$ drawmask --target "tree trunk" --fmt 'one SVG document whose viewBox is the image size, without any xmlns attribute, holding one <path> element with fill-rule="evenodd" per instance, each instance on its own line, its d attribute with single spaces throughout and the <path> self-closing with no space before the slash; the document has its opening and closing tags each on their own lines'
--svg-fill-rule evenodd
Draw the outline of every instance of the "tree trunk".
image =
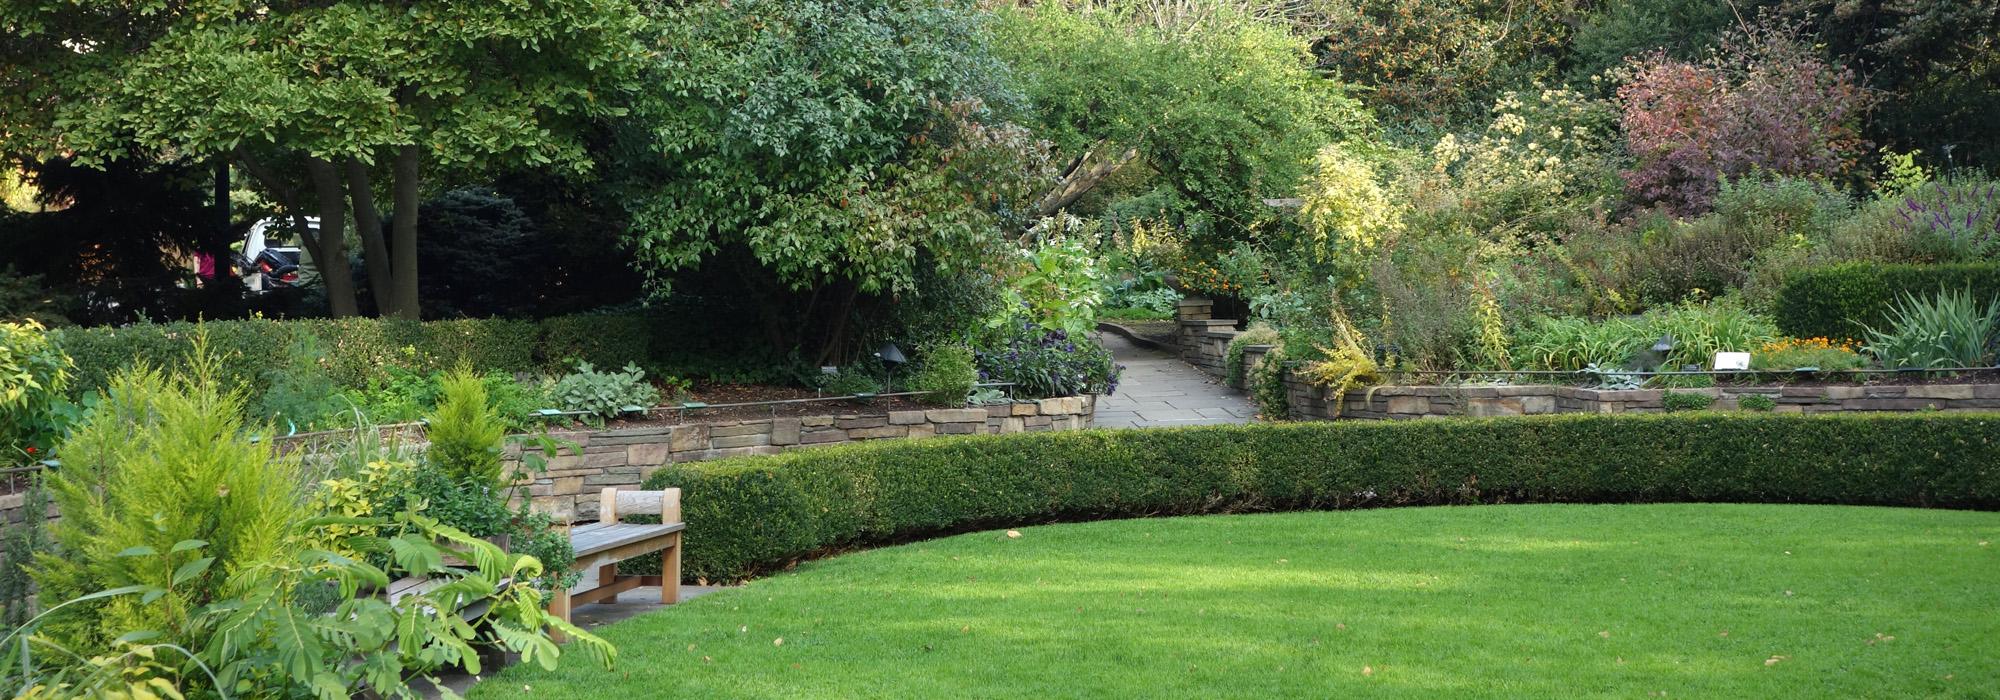
<svg viewBox="0 0 2000 700">
<path fill-rule="evenodd" d="M 824 345 L 818 356 L 817 365 L 824 366 L 838 357 L 846 342 L 848 322 L 856 303 L 860 290 L 860 284 L 850 281 L 847 293 L 840 304 L 833 319 L 834 324 L 828 334 Z"/>
<path fill-rule="evenodd" d="M 232 265 L 231 246 L 234 231 L 231 222 L 231 194 L 230 161 L 225 155 L 216 159 L 213 190 L 215 202 L 216 228 L 206 253 L 212 257 L 213 277 L 200 282 L 204 287 L 215 286 L 226 281 L 233 282 Z"/>
<path fill-rule="evenodd" d="M 359 315 L 351 269 L 345 249 L 345 221 L 347 217 L 346 201 L 340 178 L 333 164 L 323 159 L 309 156 L 306 161 L 306 170 L 315 190 L 320 220 L 320 228 L 315 260 L 328 296 L 330 314 L 335 317 L 349 317 Z"/>
<path fill-rule="evenodd" d="M 344 164 L 346 183 L 359 238 L 362 244 L 370 291 L 376 307 L 378 315 L 388 317 L 397 315 L 391 290 L 391 281 L 394 275 L 378 209 L 374 206 L 372 185 L 366 164 L 356 158 L 348 158 Z"/>
<path fill-rule="evenodd" d="M 405 145 L 398 149 L 393 165 L 393 207 L 391 251 L 393 308 L 397 317 L 413 320 L 419 319 L 417 239 L 417 218 L 420 190 L 420 151 L 416 145 Z M 510 284 L 509 280 L 484 280 L 488 284 Z"/>
<path fill-rule="evenodd" d="M 244 148 L 238 147 L 235 152 L 236 158 L 246 171 L 268 191 L 291 221 L 295 232 L 299 235 L 303 247 L 316 264 L 324 257 L 320 242 L 305 219 L 305 213 L 300 205 L 297 191 L 278 179 Z"/>
<path fill-rule="evenodd" d="M 1125 165 L 1136 159 L 1138 155 L 1137 149 L 1130 149 L 1113 158 L 1099 158 L 1099 150 L 1108 144 L 1100 142 L 1084 153 L 1064 174 L 1055 187 L 1044 195 L 1036 204 L 1035 211 L 1038 217 L 1049 216 L 1067 207 Z"/>
</svg>

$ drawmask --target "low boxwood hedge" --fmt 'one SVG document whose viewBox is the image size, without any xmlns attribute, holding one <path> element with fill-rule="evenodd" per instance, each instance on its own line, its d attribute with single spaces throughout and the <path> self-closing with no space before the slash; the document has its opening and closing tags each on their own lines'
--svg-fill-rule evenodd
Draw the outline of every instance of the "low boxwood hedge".
<svg viewBox="0 0 2000 700">
<path fill-rule="evenodd" d="M 1905 293 L 1917 296 L 1931 296 L 1942 290 L 1968 289 L 1981 299 L 2000 296 L 2000 264 L 1900 265 L 1857 263 L 1805 270 L 1789 277 L 1779 293 L 1775 317 L 1781 332 L 1794 337 L 1820 337 L 1855 340 L 1864 339 L 1866 326 L 1886 330 L 1888 312 Z"/>
<path fill-rule="evenodd" d="M 688 523 L 683 573 L 691 580 L 738 580 L 826 552 L 978 528 L 1105 518 L 1250 511 L 1519 502 L 1748 502 L 1994 508 L 2000 500 L 2000 415 L 1849 415 L 1814 417 L 1762 414 L 1683 414 L 1647 416 L 1570 416 L 1389 422 L 1332 422 L 1004 435 L 880 442 L 793 452 L 773 456 L 671 466 L 648 477 L 646 488 L 682 487 Z"/>
</svg>

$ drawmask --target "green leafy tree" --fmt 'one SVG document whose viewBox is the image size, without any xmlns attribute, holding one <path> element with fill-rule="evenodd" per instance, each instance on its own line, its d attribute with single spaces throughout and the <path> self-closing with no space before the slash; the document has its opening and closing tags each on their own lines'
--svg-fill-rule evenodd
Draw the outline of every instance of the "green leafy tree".
<svg viewBox="0 0 2000 700">
<path fill-rule="evenodd" d="M 2000 131 L 1991 127 L 1992 114 L 2000 110 L 2000 15 L 2000 0 L 1777 0 L 1778 9 L 1787 16 L 1804 21 L 1816 33 L 1829 57 L 1856 70 L 1867 86 L 1892 95 L 1869 125 L 1869 137 L 1902 151 L 1921 149 L 1935 161 L 1955 166 L 1972 165 L 1991 170 L 2000 167 Z"/>
<path fill-rule="evenodd" d="M 619 174 L 632 213 L 628 240 L 655 293 L 668 293 L 676 280 L 718 260 L 741 265 L 731 293 L 762 300 L 810 289 L 813 299 L 802 316 L 837 319 L 825 347 L 837 345 L 859 297 L 913 293 L 927 268 L 951 278 L 971 273 L 998 254 L 998 232 L 1025 200 L 1036 147 L 1024 131 L 994 121 L 991 105 L 1007 99 L 997 79 L 1002 70 L 989 58 L 981 14 L 967 0 L 866 0 L 840 3 L 785 0 L 697 0 L 657 8 L 657 56 L 645 80 L 653 88 L 624 133 L 647 150 Z"/>
<path fill-rule="evenodd" d="M 1140 162 L 1157 173 L 1157 181 L 1226 233 L 1240 233 L 1270 212 L 1263 199 L 1292 196 L 1311 167 L 1317 148 L 1338 136 L 1369 131 L 1372 122 L 1339 83 L 1312 70 L 1305 44 L 1280 25 L 1219 4 L 1195 3 L 1183 13 L 1120 3 L 1074 7 L 1059 2 L 998 11 L 996 50 L 1017 77 L 1029 107 L 1022 120 L 1054 145 L 1060 179 L 1035 202 L 1035 214 L 1045 216 L 1067 207 L 1129 165 Z"/>
<path fill-rule="evenodd" d="M 464 0 L 419 0 L 405 3 L 194 0 L 136 6 L 114 0 L 19 0 L 0 7 L 0 149 L 37 158 L 74 151 L 85 164 L 131 157 L 230 158 L 243 167 L 290 217 L 323 275 L 334 315 L 353 315 L 359 309 L 347 264 L 345 221 L 354 220 L 379 311 L 413 319 L 418 311 L 416 216 L 426 171 L 522 165 L 576 171 L 589 167 L 579 126 L 621 114 L 646 50 L 637 40 L 645 17 L 628 0 L 532 0 L 502 4 Z M 387 227 L 377 197 L 389 193 Z M 304 220 L 313 213 L 321 219 L 316 232 Z"/>
<path fill-rule="evenodd" d="M 1476 124 L 1484 107 L 1504 92 L 1551 78 L 1565 50 L 1578 5 L 1589 4 L 1580 0 L 1312 0 L 1296 15 L 1295 26 L 1315 37 L 1313 51 L 1322 67 L 1336 72 L 1342 79 L 1367 88 L 1366 100 L 1383 115 L 1385 126 L 1406 136 L 1427 137 Z"/>
</svg>

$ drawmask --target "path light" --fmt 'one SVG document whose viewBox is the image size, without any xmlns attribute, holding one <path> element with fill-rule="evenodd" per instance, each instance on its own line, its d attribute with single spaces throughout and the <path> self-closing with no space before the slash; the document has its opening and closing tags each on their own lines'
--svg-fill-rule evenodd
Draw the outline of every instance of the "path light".
<svg viewBox="0 0 2000 700">
<path fill-rule="evenodd" d="M 1663 336 L 1652 345 L 1636 357 L 1632 358 L 1633 364 L 1628 366 L 1634 370 L 1645 371 L 1650 369 L 1656 371 L 1664 368 L 1666 354 L 1674 350 L 1675 344 L 1674 337 L 1668 334 Z"/>
<path fill-rule="evenodd" d="M 879 348 L 873 355 L 883 364 L 885 371 L 884 391 L 893 392 L 893 374 L 895 367 L 905 364 L 909 361 L 899 347 L 892 342 L 888 342 Z"/>
</svg>

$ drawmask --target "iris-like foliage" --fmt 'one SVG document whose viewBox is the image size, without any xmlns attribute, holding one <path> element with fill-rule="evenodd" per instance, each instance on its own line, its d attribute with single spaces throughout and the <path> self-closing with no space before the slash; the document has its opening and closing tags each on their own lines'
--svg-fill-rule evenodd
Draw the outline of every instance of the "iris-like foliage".
<svg viewBox="0 0 2000 700">
<path fill-rule="evenodd" d="M 1994 358 L 1995 344 L 2000 341 L 2000 298 L 1980 301 L 1969 290 L 1945 290 L 1932 297 L 1919 297 L 1906 293 L 1889 315 L 1887 330 L 1868 329 L 1868 350 L 1886 366 L 1934 368 L 1951 367 L 1985 367 Z"/>
</svg>

